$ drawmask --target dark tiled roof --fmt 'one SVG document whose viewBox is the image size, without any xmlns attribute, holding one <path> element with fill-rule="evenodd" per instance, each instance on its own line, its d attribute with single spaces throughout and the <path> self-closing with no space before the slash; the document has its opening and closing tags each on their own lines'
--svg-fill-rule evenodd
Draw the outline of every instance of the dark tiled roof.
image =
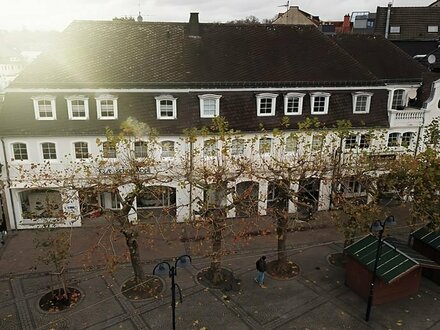
<svg viewBox="0 0 440 330">
<path fill-rule="evenodd" d="M 23 72 L 13 83 L 13 87 L 34 86 L 80 86 L 99 87 L 137 85 L 145 83 L 228 82 L 243 82 L 342 81 L 370 81 L 375 79 L 373 74 L 354 60 L 312 26 L 268 25 L 200 24 L 200 38 L 189 37 L 187 30 L 188 24 L 180 23 L 147 23 L 111 21 L 79 21 L 73 23 L 64 31 L 61 39 L 51 52 L 42 55 Z"/>
<path fill-rule="evenodd" d="M 363 66 L 369 69 L 374 75 L 380 79 L 387 79 L 392 78 L 397 79 L 418 78 L 422 78 L 422 75 L 427 69 L 421 65 L 395 45 L 381 36 L 376 35 L 354 34 L 340 34 L 333 38 L 338 45 L 344 49 Z"/>
<path fill-rule="evenodd" d="M 389 34 L 389 40 L 435 40 L 440 36 L 439 32 L 435 33 L 428 33 L 427 30 L 428 25 L 435 25 L 440 26 L 440 7 L 391 7 L 390 26 L 400 26 L 400 34 Z M 383 35 L 385 34 L 385 30 L 388 7 L 377 7 L 376 18 L 375 33 Z"/>
<path fill-rule="evenodd" d="M 405 52 L 412 57 L 413 57 L 417 55 L 422 55 L 431 53 L 432 51 L 438 48 L 438 42 L 436 41 L 405 41 L 395 40 L 397 41 L 393 41 L 393 43 Z"/>
<path fill-rule="evenodd" d="M 35 94 L 19 93 L 9 93 L 5 101 L 4 108 L 0 114 L 0 131 L 2 136 L 40 135 L 44 136 L 75 135 L 104 135 L 106 126 L 118 132 L 122 121 L 131 116 L 157 129 L 161 135 L 172 134 L 181 134 L 185 128 L 194 127 L 200 128 L 211 124 L 211 119 L 200 118 L 199 100 L 198 95 L 204 93 L 176 93 L 172 95 L 177 98 L 177 120 L 157 120 L 155 97 L 160 93 L 126 93 L 112 94 L 118 97 L 119 120 L 97 120 L 96 104 L 94 100 L 95 94 L 88 94 L 89 100 L 89 120 L 83 121 L 68 120 L 66 94 L 60 93 L 51 94 L 56 96 L 56 103 L 57 121 L 47 121 L 35 120 L 31 97 Z M 276 115 L 272 117 L 258 117 L 256 111 L 256 92 L 221 92 L 220 107 L 220 115 L 226 118 L 231 128 L 242 131 L 261 131 L 260 123 L 267 129 L 279 128 L 284 116 L 283 101 L 285 91 L 273 92 L 278 94 L 276 105 Z M 323 125 L 329 128 L 335 126 L 338 120 L 350 120 L 354 127 L 388 127 L 387 107 L 387 90 L 375 90 L 372 99 L 370 113 L 354 115 L 352 111 L 352 91 L 345 91 L 331 92 L 328 115 L 314 115 Z M 311 116 L 310 103 L 310 98 L 307 94 L 304 98 L 303 116 L 289 116 L 291 128 L 296 129 L 298 123 L 304 121 L 307 116 Z M 309 90 L 305 89 L 301 92 L 308 94 Z"/>
</svg>

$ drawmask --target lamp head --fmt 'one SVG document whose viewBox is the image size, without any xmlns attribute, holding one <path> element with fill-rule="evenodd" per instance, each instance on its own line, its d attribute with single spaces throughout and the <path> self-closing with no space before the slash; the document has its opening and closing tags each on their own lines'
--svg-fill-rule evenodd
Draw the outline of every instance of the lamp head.
<svg viewBox="0 0 440 330">
<path fill-rule="evenodd" d="M 396 225 L 396 223 L 395 219 L 393 215 L 389 215 L 391 216 L 388 216 L 385 220 L 384 224 L 389 225 Z"/>
<path fill-rule="evenodd" d="M 190 256 L 188 255 L 183 255 L 177 258 L 175 266 L 179 268 L 186 268 L 190 266 L 192 261 Z"/>
<path fill-rule="evenodd" d="M 156 266 L 153 271 L 153 275 L 165 277 L 163 276 L 169 276 L 170 274 L 170 266 L 169 264 L 165 262 L 162 262 L 157 265 Z"/>
<path fill-rule="evenodd" d="M 380 232 L 384 230 L 384 228 L 381 222 L 379 221 L 381 220 L 377 220 L 371 225 L 370 230 L 371 232 L 376 233 Z"/>
</svg>

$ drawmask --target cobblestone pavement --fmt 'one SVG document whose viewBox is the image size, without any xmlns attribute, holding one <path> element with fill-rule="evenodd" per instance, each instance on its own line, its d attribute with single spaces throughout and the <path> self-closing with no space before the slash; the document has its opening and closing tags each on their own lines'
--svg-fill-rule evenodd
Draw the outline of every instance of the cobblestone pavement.
<svg viewBox="0 0 440 330">
<path fill-rule="evenodd" d="M 306 231 L 289 233 L 289 258 L 300 266 L 300 275 L 290 280 L 281 281 L 268 277 L 266 281 L 268 288 L 264 290 L 254 283 L 255 260 L 264 253 L 270 260 L 276 257 L 276 238 L 272 235 L 258 237 L 237 251 L 224 257 L 223 267 L 233 270 L 235 275 L 241 280 L 240 292 L 228 293 L 207 289 L 195 280 L 197 272 L 209 265 L 209 260 L 193 246 L 201 243 L 187 241 L 159 242 L 153 252 L 141 251 L 145 261 L 144 268 L 147 274 L 151 273 L 157 261 L 190 252 L 194 257 L 191 269 L 178 269 L 177 282 L 183 290 L 183 302 L 176 307 L 177 329 L 379 329 L 440 329 L 440 286 L 423 278 L 419 294 L 373 308 L 369 323 L 364 321 L 366 302 L 344 285 L 344 270 L 327 263 L 327 255 L 342 250 L 341 237 L 331 226 Z M 123 283 L 133 275 L 128 264 L 121 265 L 113 275 L 99 268 L 87 271 L 80 268 L 82 260 L 73 261 L 69 274 L 71 284 L 82 292 L 83 298 L 79 303 L 67 311 L 54 314 L 45 313 L 38 308 L 38 299 L 50 290 L 51 280 L 45 269 L 29 267 L 35 254 L 29 230 L 10 234 L 7 243 L 0 251 L 0 329 L 171 329 L 170 280 L 165 278 L 165 290 L 158 297 L 141 301 L 130 301 L 123 296 L 120 289 Z M 83 227 L 75 231 L 75 251 L 79 255 L 93 235 Z M 394 233 L 402 238 L 407 237 L 407 229 Z"/>
</svg>

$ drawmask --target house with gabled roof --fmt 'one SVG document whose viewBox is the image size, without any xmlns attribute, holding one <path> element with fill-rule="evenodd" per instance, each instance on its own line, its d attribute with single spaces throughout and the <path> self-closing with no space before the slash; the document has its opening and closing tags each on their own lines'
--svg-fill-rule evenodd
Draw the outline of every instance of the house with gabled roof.
<svg viewBox="0 0 440 330">
<path fill-rule="evenodd" d="M 384 36 L 390 40 L 406 52 L 411 56 L 424 55 L 428 54 L 437 48 L 440 35 L 439 26 L 440 28 L 440 8 L 437 1 L 428 6 L 424 7 L 395 7 L 390 3 L 388 7 L 377 7 L 374 33 Z"/>
<path fill-rule="evenodd" d="M 422 270 L 426 269 L 440 271 L 440 265 L 434 261 L 411 249 L 406 243 L 394 238 L 388 237 L 380 241 L 374 236 L 370 234 L 357 241 L 344 249 L 348 259 L 346 266 L 346 285 L 363 298 L 367 299 L 369 295 L 370 287 L 373 277 L 375 262 L 377 262 L 376 276 L 374 287 L 373 305 L 377 305 L 389 302 L 401 298 L 410 296 L 417 293 L 420 285 Z"/>
<path fill-rule="evenodd" d="M 215 116 L 223 116 L 233 129 L 254 137 L 248 140 L 260 154 L 271 152 L 266 146 L 273 142 L 266 132 L 262 146 L 261 127 L 267 132 L 279 127 L 281 122 L 287 117 L 290 131 L 295 131 L 303 120 L 313 119 L 330 128 L 342 120 L 351 121 L 353 133 L 334 147 L 348 153 L 358 150 L 367 151 L 376 146 L 384 146 L 392 153 L 419 149 L 418 140 L 426 111 L 421 105 L 429 95 L 417 93 L 422 88 L 431 90 L 431 80 L 427 87 L 422 78 L 426 69 L 384 38 L 367 36 L 362 37 L 346 35 L 332 39 L 322 34 L 315 26 L 300 25 L 246 25 L 199 23 L 198 14 L 193 13 L 189 23 L 100 21 L 74 21 L 63 33 L 59 41 L 51 50 L 44 53 L 21 74 L 8 89 L 0 116 L 1 162 L 8 169 L 48 162 L 62 167 L 66 158 L 74 162 L 104 152 L 96 144 L 96 138 L 104 139 L 107 127 L 117 131 L 124 120 L 132 116 L 158 130 L 167 161 L 188 149 L 182 142 L 183 129 L 198 128 L 209 125 Z M 43 190 L 10 171 L 2 170 L 2 177 L 7 208 L 9 229 L 32 228 L 36 222 L 27 215 L 41 202 Z M 182 211 L 174 216 L 179 222 L 192 217 L 184 206 L 189 203 L 187 187 L 172 181 L 165 197 L 142 206 L 168 207 L 172 204 Z M 316 197 L 315 209 L 325 210 L 330 207 L 331 184 L 324 178 L 314 178 L 310 194 Z M 269 182 L 262 179 L 243 178 L 243 182 L 256 180 L 256 196 L 268 196 Z M 307 137 L 307 145 L 316 146 L 331 141 L 313 130 Z M 113 195 L 109 193 L 97 198 L 103 209 L 118 207 Z M 54 202 L 60 209 L 79 214 L 79 199 L 64 205 Z M 265 215 L 268 199 L 258 202 L 258 213 Z M 381 131 L 384 138 L 369 139 L 370 130 Z M 54 187 L 47 199 L 55 199 L 60 188 Z M 297 212 L 296 205 L 289 205 L 289 212 Z M 80 220 L 68 225 L 82 225 Z M 199 136 L 200 145 L 207 142 Z M 233 209 L 228 215 L 237 216 Z M 360 188 L 356 193 L 365 194 Z M 236 183 L 238 192 L 241 182 Z"/>
</svg>

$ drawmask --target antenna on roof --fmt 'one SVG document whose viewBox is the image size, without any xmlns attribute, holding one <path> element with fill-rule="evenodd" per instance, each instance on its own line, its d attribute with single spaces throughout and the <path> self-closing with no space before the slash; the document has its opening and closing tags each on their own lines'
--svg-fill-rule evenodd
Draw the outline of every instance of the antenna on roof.
<svg viewBox="0 0 440 330">
<path fill-rule="evenodd" d="M 137 17 L 137 21 L 140 22 L 141 22 L 143 21 L 143 17 L 141 15 L 141 0 L 139 0 L 138 3 L 138 13 L 139 13 Z"/>
<path fill-rule="evenodd" d="M 288 15 L 287 13 L 289 9 L 290 3 L 290 2 L 291 1 L 287 0 L 286 4 L 277 6 L 280 7 L 286 7 L 286 16 Z"/>
</svg>

